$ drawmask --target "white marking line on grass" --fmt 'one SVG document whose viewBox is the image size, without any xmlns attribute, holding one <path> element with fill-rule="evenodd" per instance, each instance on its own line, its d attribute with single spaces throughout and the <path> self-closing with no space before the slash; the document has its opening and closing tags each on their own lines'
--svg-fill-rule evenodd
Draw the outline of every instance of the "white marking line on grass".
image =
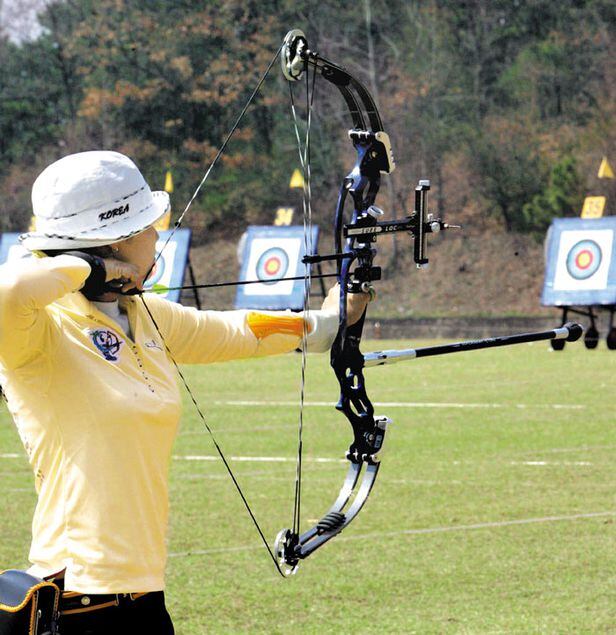
<svg viewBox="0 0 616 635">
<path fill-rule="evenodd" d="M 600 450 L 615 449 L 616 445 L 598 445 L 596 446 L 583 446 L 567 448 L 551 448 L 539 450 L 534 450 L 534 453 L 538 454 L 543 453 L 566 453 L 587 451 L 594 450 Z"/>
<path fill-rule="evenodd" d="M 297 457 L 245 456 L 228 456 L 228 460 L 240 462 L 257 462 L 290 463 L 297 463 Z M 177 460 L 196 461 L 220 461 L 219 455 L 173 455 L 173 459 Z M 306 462 L 321 463 L 346 463 L 346 459 L 327 458 L 319 457 L 303 457 L 302 461 Z"/>
<path fill-rule="evenodd" d="M 513 404 L 491 403 L 468 403 L 446 402 L 374 402 L 374 406 L 379 407 L 402 408 L 443 408 L 466 409 L 497 409 L 506 408 L 527 409 L 531 408 L 564 409 L 578 410 L 585 409 L 587 405 L 579 404 Z M 297 402 L 293 401 L 271 401 L 229 400 L 227 401 L 214 401 L 213 404 L 219 406 L 234 406 L 241 407 L 264 406 L 271 406 L 290 407 L 297 406 Z M 303 404 L 308 407 L 331 407 L 333 402 L 317 401 L 308 401 Z"/>
<path fill-rule="evenodd" d="M 297 463 L 297 457 L 267 456 L 230 456 L 226 459 L 237 462 L 277 463 Z M 214 462 L 222 460 L 218 455 L 172 455 L 173 460 Z M 313 463 L 346 463 L 346 459 L 319 457 L 304 457 L 302 461 Z M 26 458 L 25 455 L 14 453 L 4 453 L 0 455 L 0 459 L 13 459 Z"/>
<path fill-rule="evenodd" d="M 569 521 L 616 516 L 616 511 L 597 512 L 568 515 L 521 519 L 515 519 L 507 521 L 498 521 L 455 526 L 450 526 L 371 533 L 337 537 L 337 541 L 341 542 L 379 538 L 412 535 L 419 535 L 498 528 L 514 526 Z M 186 557 L 219 553 L 257 550 L 263 549 L 261 544 L 232 547 L 225 547 L 170 553 L 168 557 Z"/>
<path fill-rule="evenodd" d="M 509 465 L 544 466 L 559 465 L 572 466 L 591 466 L 593 463 L 586 461 L 511 461 Z"/>
<path fill-rule="evenodd" d="M 277 463 L 296 463 L 297 457 L 267 456 L 229 456 L 229 460 L 238 462 Z M 536 466 L 559 465 L 582 466 L 589 466 L 593 463 L 586 461 L 564 461 L 560 462 L 556 461 L 511 461 L 509 465 L 523 465 Z M 173 460 L 214 462 L 220 460 L 220 457 L 216 455 L 173 455 Z M 346 459 L 340 459 L 328 457 L 304 457 L 302 461 L 316 463 L 346 463 Z M 17 453 L 1 453 L 0 458 L 9 459 L 27 458 L 25 456 Z M 454 461 L 453 465 L 460 465 L 461 461 Z"/>
<path fill-rule="evenodd" d="M 525 461 L 509 461 L 508 464 L 514 466 L 518 466 L 522 465 L 527 466 L 592 466 L 594 463 L 587 461 L 556 461 L 534 460 L 529 460 Z M 457 460 L 452 462 L 452 464 L 457 466 L 469 463 Z"/>
<path fill-rule="evenodd" d="M 284 423 L 282 424 L 264 424 L 250 425 L 250 433 L 278 430 L 293 430 L 297 428 L 297 423 Z M 213 429 L 216 434 L 226 434 L 235 433 L 246 434 L 248 428 L 244 427 L 229 427 L 224 425 Z M 195 430 L 184 430 L 178 433 L 178 436 L 185 436 L 204 435 L 208 434 L 207 429 L 203 428 Z"/>
</svg>

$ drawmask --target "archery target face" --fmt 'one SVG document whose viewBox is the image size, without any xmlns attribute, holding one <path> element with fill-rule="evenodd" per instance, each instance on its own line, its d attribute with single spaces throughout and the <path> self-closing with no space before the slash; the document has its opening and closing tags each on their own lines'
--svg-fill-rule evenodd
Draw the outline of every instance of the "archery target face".
<svg viewBox="0 0 616 635">
<path fill-rule="evenodd" d="M 259 258 L 256 267 L 256 271 L 257 279 L 262 280 L 264 284 L 272 285 L 276 284 L 275 279 L 285 277 L 289 266 L 289 259 L 287 253 L 282 249 L 278 247 L 273 247 L 265 251 Z"/>
<path fill-rule="evenodd" d="M 566 264 L 568 273 L 576 280 L 584 280 L 594 275 L 600 266 L 602 259 L 602 251 L 598 244 L 592 240 L 584 239 L 575 244 L 569 251 Z"/>
<path fill-rule="evenodd" d="M 556 271 L 554 281 L 554 289 L 563 291 L 582 290 L 598 290 L 605 289 L 607 285 L 612 251 L 613 237 L 613 230 L 607 229 L 605 230 L 583 230 L 565 231 L 561 232 Z"/>
<path fill-rule="evenodd" d="M 165 271 L 165 262 L 164 257 L 159 257 L 160 253 L 157 251 L 155 258 L 155 264 L 144 286 L 150 288 L 157 284 L 163 276 Z"/>
<path fill-rule="evenodd" d="M 245 296 L 276 295 L 289 295 L 293 293 L 294 282 L 288 280 L 276 282 L 276 278 L 297 276 L 297 265 L 300 252 L 301 238 L 277 238 L 255 238 L 252 242 L 246 274 L 246 280 L 262 280 L 263 284 L 245 285 L 244 292 Z"/>
<path fill-rule="evenodd" d="M 172 286 L 171 281 L 173 270 L 173 265 L 177 248 L 177 243 L 171 240 L 164 249 L 162 257 L 157 258 L 162 249 L 165 242 L 163 239 L 156 242 L 156 254 L 157 262 L 150 276 L 144 284 L 144 290 L 148 291 L 157 286 L 167 287 Z M 167 294 L 161 294 L 162 297 L 166 297 Z"/>
</svg>

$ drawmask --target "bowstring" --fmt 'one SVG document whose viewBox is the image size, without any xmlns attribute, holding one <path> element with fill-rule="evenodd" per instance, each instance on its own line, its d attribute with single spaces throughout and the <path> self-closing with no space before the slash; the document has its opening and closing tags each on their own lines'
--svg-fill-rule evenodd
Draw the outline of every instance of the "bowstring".
<svg viewBox="0 0 616 635">
<path fill-rule="evenodd" d="M 143 305 L 164 345 L 168 355 L 172 362 L 200 418 L 209 434 L 216 449 L 263 543 L 279 574 L 284 578 L 286 577 L 279 564 L 234 474 L 203 413 L 178 364 L 173 356 L 159 327 L 142 294 L 138 295 Z M 151 266 L 146 278 L 150 275 L 168 244 L 175 233 L 180 227 L 189 209 L 204 185 L 213 169 L 218 162 L 229 142 L 280 54 L 283 45 L 281 45 L 273 57 L 232 127 L 226 136 L 222 144 L 196 189 L 175 224 L 171 233 L 166 240 Z"/>
<path fill-rule="evenodd" d="M 156 330 L 161 337 L 161 340 L 178 374 L 181 379 L 202 422 L 207 430 L 218 453 L 251 519 L 277 570 L 284 579 L 286 577 L 282 570 L 242 490 L 237 479 L 217 441 L 215 436 L 211 428 L 208 424 L 204 414 L 197 401 L 185 377 L 170 350 L 153 315 L 142 296 L 140 296 L 142 302 Z"/>
<path fill-rule="evenodd" d="M 311 173 L 311 141 L 312 109 L 314 100 L 317 72 L 313 69 L 312 83 L 310 87 L 309 71 L 307 67 L 306 74 L 306 108 L 307 116 L 306 131 L 302 150 L 302 144 L 296 107 L 291 84 L 289 82 L 291 109 L 300 162 L 303 174 L 302 204 L 303 213 L 304 255 L 312 255 L 313 251 Z M 310 310 L 311 266 L 306 263 L 304 277 L 303 304 L 303 321 L 301 355 L 300 398 L 298 420 L 298 445 L 294 494 L 293 533 L 299 535 L 301 520 L 301 498 L 304 414 L 308 331 L 310 320 Z"/>
</svg>

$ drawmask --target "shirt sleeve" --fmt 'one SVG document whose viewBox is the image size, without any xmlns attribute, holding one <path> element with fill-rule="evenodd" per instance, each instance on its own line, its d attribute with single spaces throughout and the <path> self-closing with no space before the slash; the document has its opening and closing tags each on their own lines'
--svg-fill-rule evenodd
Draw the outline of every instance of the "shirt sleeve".
<svg viewBox="0 0 616 635">
<path fill-rule="evenodd" d="M 147 294 L 144 299 L 162 334 L 173 358 L 179 363 L 209 363 L 237 359 L 281 354 L 298 349 L 301 345 L 305 319 L 303 313 L 240 310 L 236 311 L 202 311 L 167 301 L 153 294 Z M 336 313 L 325 311 L 311 311 L 307 320 L 308 335 L 307 340 L 308 352 L 324 352 L 330 348 L 338 328 L 338 317 Z"/>
<path fill-rule="evenodd" d="M 64 296 L 81 288 L 92 270 L 88 263 L 77 257 L 62 255 L 61 256 L 40 258 L 32 257 L 9 261 L 0 267 L 0 359 L 5 366 L 15 368 L 21 366 L 38 353 L 50 324 L 50 318 L 44 307 Z"/>
</svg>

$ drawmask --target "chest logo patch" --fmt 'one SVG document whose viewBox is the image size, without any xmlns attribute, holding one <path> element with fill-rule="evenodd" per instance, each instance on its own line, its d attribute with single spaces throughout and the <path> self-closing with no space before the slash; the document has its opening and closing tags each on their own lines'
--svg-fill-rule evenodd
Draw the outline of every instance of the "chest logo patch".
<svg viewBox="0 0 616 635">
<path fill-rule="evenodd" d="M 99 329 L 91 332 L 91 338 L 95 346 L 103 355 L 106 360 L 115 362 L 118 361 L 118 356 L 121 346 L 124 342 L 111 330 L 105 330 Z"/>
</svg>

